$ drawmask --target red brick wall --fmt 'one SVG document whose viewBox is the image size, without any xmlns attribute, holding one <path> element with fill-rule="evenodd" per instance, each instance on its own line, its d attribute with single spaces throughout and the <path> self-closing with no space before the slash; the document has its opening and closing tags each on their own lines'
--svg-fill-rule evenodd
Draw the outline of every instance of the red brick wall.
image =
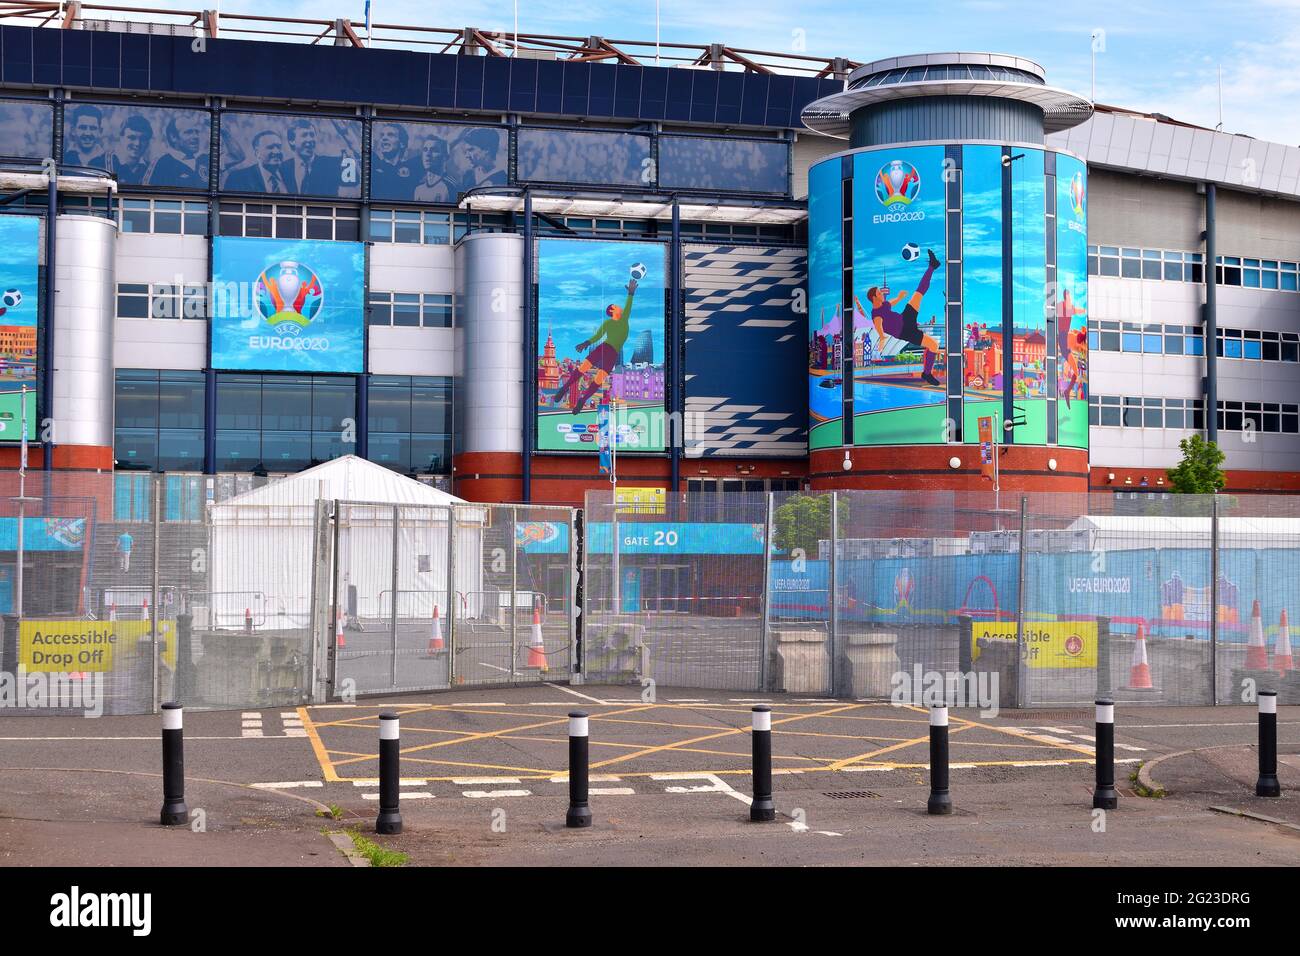
<svg viewBox="0 0 1300 956">
<path fill-rule="evenodd" d="M 847 489 L 981 491 L 991 490 L 991 483 L 981 474 L 978 446 L 902 446 L 855 448 L 849 450 L 852 467 L 846 471 L 843 467 L 845 449 L 815 450 L 810 457 L 811 484 L 814 490 L 843 490 Z M 1088 452 L 1078 449 L 1035 446 L 1005 446 L 1000 455 L 1000 488 L 1012 492 L 1086 492 L 1088 488 Z M 960 467 L 950 467 L 950 458 L 960 458 Z M 1048 467 L 1049 459 L 1056 459 L 1055 472 Z"/>
</svg>

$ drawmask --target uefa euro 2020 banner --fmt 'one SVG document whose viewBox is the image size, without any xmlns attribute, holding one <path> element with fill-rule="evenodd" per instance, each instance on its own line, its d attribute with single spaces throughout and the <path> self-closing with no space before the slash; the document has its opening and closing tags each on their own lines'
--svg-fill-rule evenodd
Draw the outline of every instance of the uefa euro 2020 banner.
<svg viewBox="0 0 1300 956">
<path fill-rule="evenodd" d="M 364 371 L 364 244 L 307 240 L 291 241 L 257 238 L 218 237 L 214 239 L 213 268 L 214 272 L 211 367 L 228 370 L 357 373 Z"/>
<path fill-rule="evenodd" d="M 590 240 L 542 239 L 537 241 L 537 450 L 598 452 L 598 406 L 607 396 L 612 400 L 615 452 L 664 451 L 664 375 L 666 251 L 661 243 Z"/>
<path fill-rule="evenodd" d="M 37 331 L 39 322 L 41 299 L 38 281 L 38 254 L 40 246 L 40 220 L 34 216 L 0 215 L 0 441 L 19 441 L 22 437 L 22 388 L 27 387 L 26 414 L 28 440 L 34 438 L 36 422 Z"/>
</svg>

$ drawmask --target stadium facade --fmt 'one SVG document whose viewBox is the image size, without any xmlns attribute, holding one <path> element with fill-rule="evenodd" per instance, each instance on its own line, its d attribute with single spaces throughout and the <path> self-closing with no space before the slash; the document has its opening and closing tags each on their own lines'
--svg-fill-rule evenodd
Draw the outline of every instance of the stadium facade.
<svg viewBox="0 0 1300 956">
<path fill-rule="evenodd" d="M 999 54 L 931 54 L 862 64 L 703 46 L 656 59 L 600 38 L 493 37 L 474 30 L 376 29 L 392 42 L 369 47 L 348 21 L 245 23 L 229 16 L 131 13 L 133 23 L 85 19 L 74 5 L 31 4 L 0 15 L 0 440 L 0 464 L 13 468 L 25 419 L 35 466 L 200 473 L 287 473 L 350 452 L 482 501 L 580 503 L 586 490 L 607 487 L 596 448 L 601 399 L 612 395 L 620 481 L 706 493 L 799 488 L 985 488 L 992 444 L 1002 489 L 1160 491 L 1182 438 L 1200 431 L 1221 444 L 1233 492 L 1300 490 L 1300 149 L 1101 105 L 1050 86 L 1041 65 Z"/>
</svg>

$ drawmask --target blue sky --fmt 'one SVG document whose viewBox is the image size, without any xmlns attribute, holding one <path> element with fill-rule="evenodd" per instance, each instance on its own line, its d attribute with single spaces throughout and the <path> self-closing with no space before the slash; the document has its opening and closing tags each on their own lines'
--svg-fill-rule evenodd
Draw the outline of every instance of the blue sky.
<svg viewBox="0 0 1300 956">
<path fill-rule="evenodd" d="M 661 0 L 661 39 L 696 43 L 725 42 L 735 47 L 847 57 L 861 61 L 909 53 L 957 49 L 1001 51 L 1025 56 L 1045 64 L 1049 82 L 1088 96 L 1093 32 L 1102 31 L 1097 58 L 1097 101 L 1165 115 L 1211 127 L 1218 122 L 1217 70 L 1223 66 L 1224 129 L 1293 145 L 1300 144 L 1300 112 L 1291 108 L 1300 91 L 1300 0 L 1257 0 L 1251 4 L 1138 0 L 1051 3 L 991 0 L 911 6 L 850 3 L 846 0 L 750 0 L 700 4 L 691 0 Z M 521 32 L 606 36 L 612 39 L 654 39 L 654 0 L 526 0 L 518 5 Z M 488 30 L 512 30 L 514 7 L 499 0 L 460 0 L 455 4 L 431 4 L 424 0 L 372 0 L 374 21 L 455 27 L 469 24 Z M 364 0 L 276 0 L 275 15 L 364 19 Z M 269 12 L 264 0 L 225 0 L 223 12 Z M 194 9 L 193 0 L 148 0 L 175 9 Z"/>
</svg>

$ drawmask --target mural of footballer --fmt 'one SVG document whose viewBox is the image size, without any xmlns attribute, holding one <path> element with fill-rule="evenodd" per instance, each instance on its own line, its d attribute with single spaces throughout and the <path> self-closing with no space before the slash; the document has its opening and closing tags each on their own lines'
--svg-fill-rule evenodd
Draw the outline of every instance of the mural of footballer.
<svg viewBox="0 0 1300 956">
<path fill-rule="evenodd" d="M 940 381 L 931 373 L 939 350 L 939 345 L 933 337 L 922 332 L 917 321 L 922 299 L 928 291 L 932 277 L 940 262 L 932 250 L 928 250 L 928 265 L 915 291 L 909 295 L 905 289 L 889 300 L 890 290 L 885 286 L 873 286 L 867 290 L 867 297 L 871 305 L 871 320 L 882 343 L 886 335 L 924 350 L 923 381 L 932 386 L 941 386 Z M 909 300 L 901 313 L 894 311 L 894 307 L 905 298 Z M 865 313 L 859 301 L 857 307 Z"/>
<path fill-rule="evenodd" d="M 1077 397 L 1084 399 L 1084 387 L 1080 379 L 1086 380 L 1086 363 L 1087 335 L 1086 326 L 1072 333 L 1071 326 L 1074 317 L 1085 315 L 1087 310 L 1072 303 L 1070 292 L 1066 289 L 1056 307 L 1058 346 L 1058 354 L 1063 362 L 1058 382 L 1064 385 L 1064 397 L 1068 409 L 1077 387 Z"/>
<path fill-rule="evenodd" d="M 644 267 L 639 265 L 634 268 L 626 288 L 628 294 L 623 308 L 611 302 L 605 310 L 606 318 L 592 336 L 576 345 L 577 352 L 582 352 L 595 345 L 587 356 L 552 393 L 553 404 L 559 404 L 571 387 L 576 393 L 576 386 L 594 367 L 596 371 L 590 384 L 571 402 L 573 415 L 580 412 L 591 397 L 604 386 L 621 358 L 622 349 L 629 335 L 631 309 L 638 282 L 637 271 L 644 278 Z"/>
</svg>

